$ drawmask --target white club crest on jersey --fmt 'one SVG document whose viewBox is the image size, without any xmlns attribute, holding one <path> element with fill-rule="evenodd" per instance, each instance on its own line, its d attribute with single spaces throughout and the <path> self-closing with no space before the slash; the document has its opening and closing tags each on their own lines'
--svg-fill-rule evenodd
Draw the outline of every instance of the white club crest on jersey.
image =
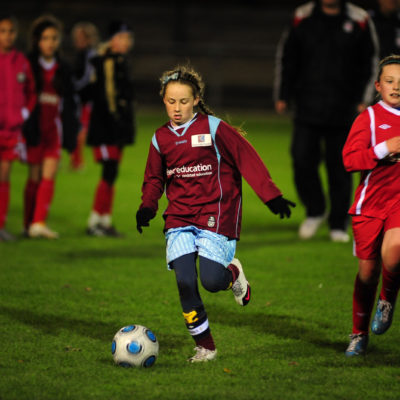
<svg viewBox="0 0 400 400">
<path fill-rule="evenodd" d="M 200 134 L 198 135 L 194 135 L 191 137 L 191 141 L 192 147 L 196 147 L 211 146 L 212 144 L 211 134 Z"/>
<path fill-rule="evenodd" d="M 391 128 L 391 126 L 387 124 L 383 124 L 378 127 L 385 130 Z"/>
</svg>

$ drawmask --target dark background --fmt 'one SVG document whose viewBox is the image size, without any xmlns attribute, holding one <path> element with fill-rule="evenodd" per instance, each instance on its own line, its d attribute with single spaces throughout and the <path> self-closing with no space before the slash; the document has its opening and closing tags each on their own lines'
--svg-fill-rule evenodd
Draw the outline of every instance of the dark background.
<svg viewBox="0 0 400 400">
<path fill-rule="evenodd" d="M 213 108 L 243 108 L 249 110 L 266 110 L 272 108 L 272 93 L 276 47 L 283 31 L 287 25 L 295 7 L 304 3 L 304 1 L 285 0 L 209 1 L 185 1 L 181 0 L 169 1 L 118 1 L 102 0 L 39 1 L 15 0 L 1 3 L 19 20 L 19 30 L 18 47 L 24 51 L 28 51 L 28 33 L 31 22 L 38 16 L 49 13 L 59 18 L 64 24 L 63 53 L 68 60 L 73 61 L 73 52 L 70 34 L 73 24 L 79 21 L 91 21 L 98 27 L 103 40 L 107 40 L 107 28 L 110 21 L 117 19 L 124 19 L 130 23 L 135 33 L 135 46 L 131 54 L 132 72 L 136 85 L 139 106 L 160 105 L 158 79 L 164 70 L 171 69 L 178 63 L 189 61 L 203 76 L 207 84 L 206 101 Z M 352 1 L 366 9 L 374 5 L 376 1 Z"/>
</svg>

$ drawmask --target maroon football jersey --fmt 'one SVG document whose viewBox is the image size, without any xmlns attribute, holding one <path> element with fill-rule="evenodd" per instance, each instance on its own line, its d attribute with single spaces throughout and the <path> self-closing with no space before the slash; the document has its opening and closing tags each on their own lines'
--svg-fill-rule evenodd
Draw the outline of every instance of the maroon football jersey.
<svg viewBox="0 0 400 400">
<path fill-rule="evenodd" d="M 242 175 L 264 203 L 282 194 L 272 180 L 268 171 L 257 153 L 248 141 L 233 128 L 224 122 L 214 117 L 201 114 L 197 114 L 193 119 L 178 130 L 174 129 L 169 122 L 155 131 L 150 147 L 142 190 L 142 203 L 140 208 L 147 207 L 157 211 L 158 201 L 165 190 L 168 201 L 168 207 L 164 213 L 165 229 L 192 225 L 202 229 L 206 229 L 238 240 L 240 233 L 242 206 Z"/>
</svg>

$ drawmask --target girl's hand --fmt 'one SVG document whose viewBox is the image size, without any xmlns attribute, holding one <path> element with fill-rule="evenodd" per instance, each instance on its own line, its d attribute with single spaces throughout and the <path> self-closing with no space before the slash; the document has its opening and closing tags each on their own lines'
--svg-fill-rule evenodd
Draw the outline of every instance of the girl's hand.
<svg viewBox="0 0 400 400">
<path fill-rule="evenodd" d="M 390 154 L 395 153 L 400 153 L 400 136 L 398 136 L 387 140 L 386 143 L 388 150 Z"/>
</svg>

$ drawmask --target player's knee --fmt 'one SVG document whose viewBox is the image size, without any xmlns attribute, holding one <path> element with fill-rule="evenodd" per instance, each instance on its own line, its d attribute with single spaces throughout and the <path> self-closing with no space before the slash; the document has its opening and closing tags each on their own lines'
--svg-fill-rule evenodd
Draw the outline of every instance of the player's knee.
<svg viewBox="0 0 400 400">
<path fill-rule="evenodd" d="M 215 293 L 221 290 L 221 281 L 220 277 L 215 274 L 211 275 L 205 275 L 207 276 L 202 275 L 201 277 L 201 281 L 202 285 L 207 291 Z"/>
<path fill-rule="evenodd" d="M 103 166 L 102 179 L 106 182 L 111 186 L 114 184 L 118 174 L 118 161 L 114 160 L 108 160 L 103 162 Z"/>
</svg>

